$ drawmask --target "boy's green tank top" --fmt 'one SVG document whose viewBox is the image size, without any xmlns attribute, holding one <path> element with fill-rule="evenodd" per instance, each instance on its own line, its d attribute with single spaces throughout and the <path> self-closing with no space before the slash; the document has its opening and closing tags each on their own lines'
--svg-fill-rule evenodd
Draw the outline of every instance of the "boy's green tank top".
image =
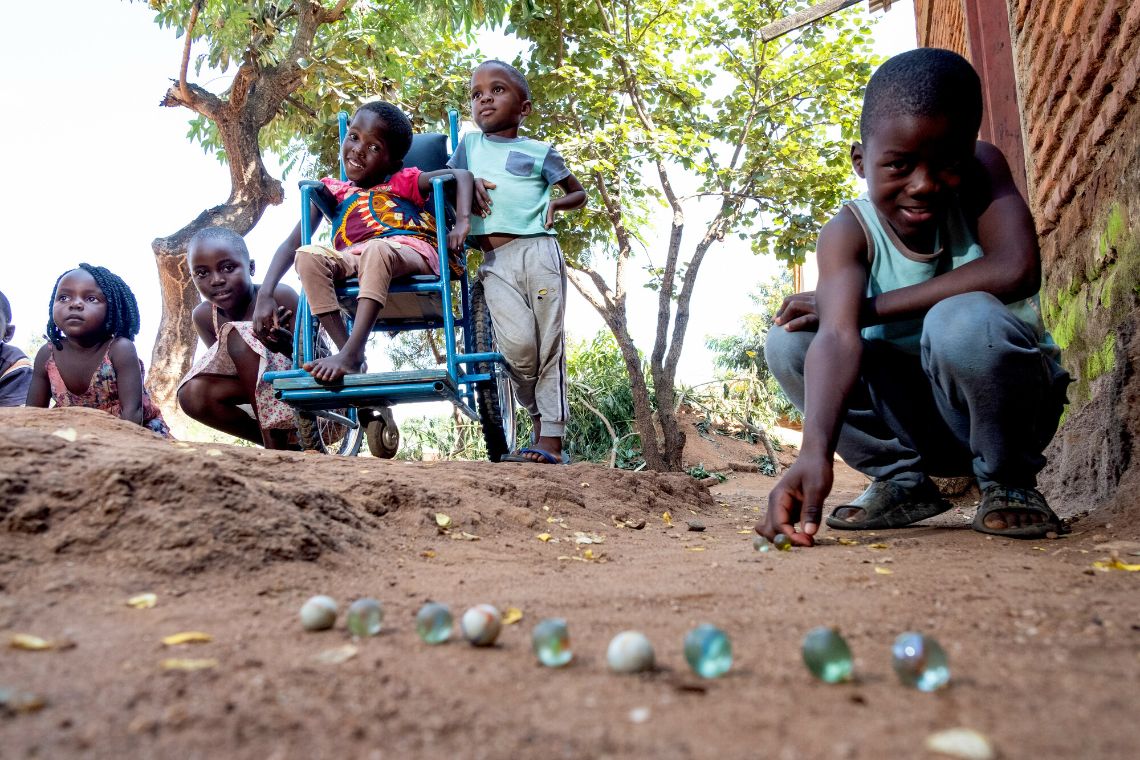
<svg viewBox="0 0 1140 760">
<path fill-rule="evenodd" d="M 865 295 L 869 297 L 923 282 L 981 257 L 983 250 L 971 231 L 959 206 L 955 204 L 950 207 L 939 233 L 935 253 L 919 254 L 909 249 L 876 210 L 871 200 L 864 195 L 846 203 L 864 230 L 868 245 L 868 278 Z M 862 329 L 863 339 L 887 341 L 913 356 L 920 353 L 922 318 L 874 325 Z M 1029 298 L 1009 304 L 1007 308 L 1034 331 L 1041 351 L 1054 359 L 1060 351 L 1043 325 L 1038 294 Z"/>
</svg>

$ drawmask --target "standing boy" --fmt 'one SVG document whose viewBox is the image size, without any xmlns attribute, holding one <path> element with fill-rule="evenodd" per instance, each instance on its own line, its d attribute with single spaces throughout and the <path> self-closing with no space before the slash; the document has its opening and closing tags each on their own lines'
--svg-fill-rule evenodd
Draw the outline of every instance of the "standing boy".
<svg viewBox="0 0 1140 760">
<path fill-rule="evenodd" d="M 765 354 L 774 375 L 795 405 L 806 413 L 801 454 L 770 493 L 767 517 L 756 529 L 769 538 L 784 532 L 796 545 L 812 545 L 832 483 L 834 452 L 874 481 L 859 498 L 835 508 L 826 523 L 837 530 L 898 528 L 949 509 L 928 476 L 974 473 L 983 492 L 973 529 L 1008 537 L 1033 538 L 1061 529 L 1059 520 L 1034 486 L 1045 461 L 1042 452 L 1056 429 L 1070 378 L 1057 362 L 1057 347 L 1042 327 L 1036 295 L 1040 284 L 1040 259 L 1031 214 L 1013 183 L 1005 158 L 996 147 L 976 139 L 983 111 L 979 78 L 967 61 L 950 51 L 923 48 L 891 58 L 876 71 L 866 89 L 861 120 L 862 141 L 850 149 L 855 171 L 867 181 L 867 195 L 848 203 L 821 231 L 818 242 L 819 283 L 816 292 L 787 298 L 768 337 Z"/>
<path fill-rule="evenodd" d="M 470 93 L 473 120 L 482 132 L 466 134 L 449 162 L 450 167 L 470 170 L 475 176 L 476 215 L 471 218 L 471 229 L 485 254 L 479 271 L 499 348 L 507 362 L 519 402 L 531 414 L 535 431 L 532 446 L 504 457 L 503 461 L 554 463 L 562 461 L 562 443 L 568 411 L 563 327 L 566 279 L 564 263 L 553 229 L 555 213 L 584 207 L 587 194 L 554 148 L 545 143 L 518 135 L 521 123 L 532 111 L 528 84 L 517 68 L 493 59 L 480 65 L 473 73 Z M 552 185 L 560 187 L 564 194 L 555 200 L 550 198 Z M 485 190 L 493 190 L 493 202 Z"/>
<path fill-rule="evenodd" d="M 4 294 L 0 291 L 0 406 L 21 406 L 25 403 L 32 376 L 32 363 L 20 349 L 10 344 L 14 334 L 14 328 L 10 303 Z"/>
</svg>

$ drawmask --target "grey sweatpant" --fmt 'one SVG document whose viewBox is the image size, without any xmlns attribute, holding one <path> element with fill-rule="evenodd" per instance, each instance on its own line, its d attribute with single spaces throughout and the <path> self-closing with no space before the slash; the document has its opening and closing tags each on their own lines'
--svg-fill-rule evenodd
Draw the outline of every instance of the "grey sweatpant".
<svg viewBox="0 0 1140 760">
<path fill-rule="evenodd" d="M 1039 349 L 1033 331 L 988 293 L 974 292 L 951 297 L 932 307 L 923 321 L 920 356 L 909 355 L 882 341 L 864 341 L 860 376 L 848 399 L 848 408 L 836 450 L 850 466 L 877 480 L 892 480 L 909 487 L 918 484 L 924 475 L 976 475 L 981 489 L 995 483 L 1013 487 L 1032 487 L 1045 462 L 1042 452 L 1055 432 L 1066 398 L 1069 373 Z M 804 359 L 815 332 L 789 332 L 775 325 L 769 332 L 764 351 L 768 366 L 794 405 L 803 412 L 805 399 Z"/>
<path fill-rule="evenodd" d="M 518 402 L 532 415 L 541 418 L 541 435 L 563 437 L 569 413 L 566 392 L 566 362 L 564 346 L 564 325 L 566 277 L 562 255 L 556 240 L 552 236 L 519 237 L 486 253 L 478 274 L 484 287 L 499 350 L 506 359 Z"/>
</svg>

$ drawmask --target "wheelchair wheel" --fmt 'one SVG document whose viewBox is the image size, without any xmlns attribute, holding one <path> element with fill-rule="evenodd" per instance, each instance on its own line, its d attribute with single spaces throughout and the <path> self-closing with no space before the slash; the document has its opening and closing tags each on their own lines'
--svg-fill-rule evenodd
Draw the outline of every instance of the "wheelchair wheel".
<svg viewBox="0 0 1140 760">
<path fill-rule="evenodd" d="M 482 362 L 476 364 L 475 372 L 490 373 L 491 379 L 477 383 L 475 388 L 476 406 L 480 419 L 489 459 L 493 462 L 498 462 L 515 447 L 516 429 L 515 401 L 512 386 L 504 364 L 496 362 Z M 474 336 L 475 351 L 479 353 L 497 351 L 493 328 L 482 283 L 475 283 L 471 292 L 471 318 Z"/>
<path fill-rule="evenodd" d="M 363 438 L 363 429 L 358 420 L 357 410 L 351 406 L 326 410 L 296 410 L 296 419 L 299 441 L 304 450 L 346 456 L 354 456 L 359 452 Z M 314 346 L 317 358 L 333 354 L 331 341 L 314 317 L 310 328 L 315 330 Z"/>
<path fill-rule="evenodd" d="M 374 457 L 389 459 L 394 458 L 398 453 L 400 442 L 399 430 L 389 407 L 361 409 L 361 420 L 364 426 L 368 447 Z"/>
</svg>

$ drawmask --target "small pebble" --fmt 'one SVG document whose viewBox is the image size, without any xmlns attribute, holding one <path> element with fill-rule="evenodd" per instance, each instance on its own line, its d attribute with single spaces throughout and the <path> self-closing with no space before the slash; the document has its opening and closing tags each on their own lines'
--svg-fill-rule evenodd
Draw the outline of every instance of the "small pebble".
<svg viewBox="0 0 1140 760">
<path fill-rule="evenodd" d="M 336 601 L 327 595 L 318 595 L 312 597 L 303 604 L 300 613 L 301 622 L 304 629 L 310 631 L 317 631 L 332 628 L 335 623 L 338 611 Z"/>
<path fill-rule="evenodd" d="M 954 728 L 935 733 L 927 737 L 925 744 L 928 750 L 963 760 L 994 760 L 997 755 L 992 743 L 984 734 L 969 728 Z"/>
<path fill-rule="evenodd" d="M 465 639 L 475 646 L 491 646 L 497 638 L 501 629 L 501 616 L 497 608 L 489 604 L 480 604 L 468 609 L 461 618 L 460 627 Z"/>
<path fill-rule="evenodd" d="M 647 707 L 638 707 L 631 710 L 629 714 L 629 721 L 635 724 L 641 724 L 647 722 L 650 716 L 650 709 Z"/>
<path fill-rule="evenodd" d="M 689 531 L 698 532 L 702 532 L 706 529 L 704 524 L 698 521 L 686 521 L 687 526 Z"/>
</svg>

